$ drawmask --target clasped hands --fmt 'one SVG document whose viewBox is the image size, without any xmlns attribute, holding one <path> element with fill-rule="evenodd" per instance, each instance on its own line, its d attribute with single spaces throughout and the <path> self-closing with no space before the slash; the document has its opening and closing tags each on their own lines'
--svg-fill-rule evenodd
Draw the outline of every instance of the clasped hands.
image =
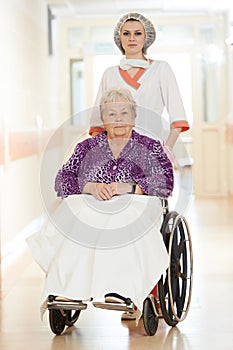
<svg viewBox="0 0 233 350">
<path fill-rule="evenodd" d="M 95 183 L 89 182 L 84 186 L 83 193 L 88 193 L 94 196 L 96 199 L 101 200 L 110 200 L 113 196 L 120 195 L 128 193 L 130 193 L 132 189 L 132 184 L 128 183 L 121 183 L 113 182 L 109 184 L 103 183 Z M 137 194 L 141 194 L 144 192 L 137 186 L 136 188 Z"/>
</svg>

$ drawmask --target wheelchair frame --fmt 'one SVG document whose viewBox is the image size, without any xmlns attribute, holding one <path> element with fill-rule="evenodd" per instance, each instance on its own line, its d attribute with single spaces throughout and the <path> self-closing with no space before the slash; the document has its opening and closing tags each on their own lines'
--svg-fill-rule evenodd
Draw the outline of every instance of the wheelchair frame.
<svg viewBox="0 0 233 350">
<path fill-rule="evenodd" d="M 161 278 L 158 283 L 158 299 L 151 294 L 145 299 L 142 314 L 144 327 L 147 335 L 151 336 L 155 334 L 157 330 L 159 322 L 159 317 L 158 301 L 160 304 L 162 316 L 168 325 L 174 327 L 179 322 L 183 321 L 188 313 L 191 301 L 192 289 L 193 261 L 192 244 L 190 232 L 188 224 L 184 216 L 180 215 L 175 211 L 169 212 L 167 199 L 162 199 L 163 217 L 161 232 L 169 257 L 169 266 L 165 274 Z M 47 307 L 49 311 L 49 321 L 52 332 L 59 336 L 63 332 L 66 326 L 73 326 L 78 319 L 82 310 L 87 309 L 87 302 L 80 300 L 70 302 L 64 301 L 57 301 L 55 296 L 51 295 L 48 298 Z M 104 309 L 120 311 L 134 312 L 135 306 L 131 300 L 127 298 L 126 302 L 121 304 L 117 303 L 97 302 L 91 302 L 95 307 Z"/>
</svg>

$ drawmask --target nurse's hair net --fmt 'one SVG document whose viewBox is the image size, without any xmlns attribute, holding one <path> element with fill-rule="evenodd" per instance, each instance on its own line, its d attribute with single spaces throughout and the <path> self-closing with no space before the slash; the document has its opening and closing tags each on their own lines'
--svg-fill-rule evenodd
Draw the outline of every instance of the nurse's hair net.
<svg viewBox="0 0 233 350">
<path fill-rule="evenodd" d="M 134 20 L 139 21 L 143 25 L 145 32 L 146 37 L 144 45 L 142 50 L 143 54 L 146 54 L 148 47 L 152 45 L 152 44 L 155 40 L 156 36 L 156 32 L 154 27 L 151 21 L 142 15 L 138 13 L 130 13 L 121 17 L 114 30 L 114 40 L 116 44 L 123 54 L 125 53 L 125 52 L 121 44 L 120 36 L 120 32 L 123 25 L 126 21 L 130 20 Z"/>
</svg>

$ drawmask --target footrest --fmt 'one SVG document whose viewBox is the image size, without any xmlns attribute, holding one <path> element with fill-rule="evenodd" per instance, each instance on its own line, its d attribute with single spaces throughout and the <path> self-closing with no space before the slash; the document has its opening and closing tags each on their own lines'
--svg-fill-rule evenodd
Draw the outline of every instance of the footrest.
<svg viewBox="0 0 233 350">
<path fill-rule="evenodd" d="M 116 303 L 98 302 L 92 302 L 93 306 L 97 308 L 105 309 L 110 310 L 121 311 L 126 312 L 124 311 L 130 312 L 134 312 L 134 304 L 132 303 L 129 305 L 128 305 L 124 303 Z"/>
<path fill-rule="evenodd" d="M 53 300 L 55 301 L 48 301 L 47 304 L 47 308 L 49 309 L 53 309 L 74 310 L 83 310 L 87 308 L 87 304 L 86 304 L 81 301 L 63 301 L 59 301 Z"/>
</svg>

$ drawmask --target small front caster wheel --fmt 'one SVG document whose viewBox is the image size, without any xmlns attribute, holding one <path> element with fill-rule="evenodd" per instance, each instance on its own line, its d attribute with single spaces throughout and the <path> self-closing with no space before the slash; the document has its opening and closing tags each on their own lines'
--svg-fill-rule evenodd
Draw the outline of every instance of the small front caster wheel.
<svg viewBox="0 0 233 350">
<path fill-rule="evenodd" d="M 155 334 L 158 328 L 159 319 L 157 315 L 155 313 L 153 308 L 152 301 L 149 299 L 151 298 L 147 298 L 144 303 L 143 312 L 143 321 L 145 330 L 147 334 L 147 335 L 152 336 Z M 155 302 L 156 304 L 156 301 Z"/>
<path fill-rule="evenodd" d="M 57 335 L 60 335 L 63 331 L 66 325 L 66 315 L 63 314 L 64 311 L 62 311 L 58 309 L 50 309 L 49 312 L 49 319 L 50 327 L 53 333 Z"/>
</svg>

